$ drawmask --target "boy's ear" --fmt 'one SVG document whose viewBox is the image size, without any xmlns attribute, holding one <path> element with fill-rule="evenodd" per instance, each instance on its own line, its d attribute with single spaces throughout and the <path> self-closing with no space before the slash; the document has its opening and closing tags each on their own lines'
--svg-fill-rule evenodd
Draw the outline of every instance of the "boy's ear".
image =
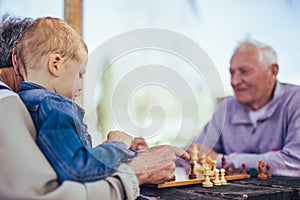
<svg viewBox="0 0 300 200">
<path fill-rule="evenodd" d="M 50 73 L 50 74 L 56 77 L 58 77 L 59 76 L 62 65 L 62 58 L 60 54 L 50 54 L 48 62 L 48 69 Z"/>
</svg>

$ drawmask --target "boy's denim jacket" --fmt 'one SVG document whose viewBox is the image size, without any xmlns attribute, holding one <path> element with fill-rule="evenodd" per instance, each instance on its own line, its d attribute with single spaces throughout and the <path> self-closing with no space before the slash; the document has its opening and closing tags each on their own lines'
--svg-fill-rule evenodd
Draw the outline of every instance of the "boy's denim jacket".
<svg viewBox="0 0 300 200">
<path fill-rule="evenodd" d="M 19 95 L 29 111 L 36 127 L 38 135 L 37 138 L 37 144 L 53 167 L 57 173 L 59 181 L 70 180 L 81 182 L 89 182 L 105 178 L 115 172 L 120 163 L 129 161 L 137 155 L 137 152 L 129 150 L 123 142 L 113 142 L 99 145 L 94 148 L 91 147 L 91 138 L 87 131 L 87 126 L 83 123 L 84 110 L 72 101 L 60 95 L 47 90 L 40 86 L 33 83 L 22 82 Z"/>
</svg>

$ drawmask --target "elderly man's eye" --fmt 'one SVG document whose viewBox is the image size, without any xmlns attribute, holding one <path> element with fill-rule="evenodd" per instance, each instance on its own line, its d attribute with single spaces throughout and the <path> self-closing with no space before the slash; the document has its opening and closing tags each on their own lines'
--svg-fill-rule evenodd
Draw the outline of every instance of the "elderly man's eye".
<svg viewBox="0 0 300 200">
<path fill-rule="evenodd" d="M 241 70 L 240 71 L 241 74 L 245 74 L 248 73 L 248 70 L 243 69 Z"/>
</svg>

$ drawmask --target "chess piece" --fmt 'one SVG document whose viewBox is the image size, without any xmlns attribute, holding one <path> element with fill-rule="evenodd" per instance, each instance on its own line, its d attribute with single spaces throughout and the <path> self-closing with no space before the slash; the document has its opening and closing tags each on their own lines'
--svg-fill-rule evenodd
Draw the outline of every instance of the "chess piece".
<svg viewBox="0 0 300 200">
<path fill-rule="evenodd" d="M 227 175 L 235 173 L 234 172 L 234 171 L 233 167 L 228 167 L 226 174 Z M 224 169 L 224 168 L 223 167 L 223 169 Z"/>
<path fill-rule="evenodd" d="M 225 169 L 226 163 L 226 159 L 224 154 L 223 153 L 221 160 L 222 160 L 221 164 L 221 168 Z"/>
<path fill-rule="evenodd" d="M 242 174 L 247 174 L 246 168 L 246 164 L 244 163 L 242 163 Z"/>
<path fill-rule="evenodd" d="M 194 162 L 191 162 L 191 167 L 189 175 L 189 179 L 196 179 L 197 177 L 197 176 L 194 171 L 194 165 L 195 167 Z"/>
<path fill-rule="evenodd" d="M 195 169 L 198 163 L 198 155 L 199 153 L 197 144 L 194 144 L 193 146 L 191 158 L 193 163 L 194 163 L 194 167 Z"/>
<path fill-rule="evenodd" d="M 222 168 L 225 169 L 226 165 L 226 159 L 224 154 L 223 153 L 221 160 L 221 170 Z M 227 170 L 226 172 L 225 172 L 227 176 L 228 174 Z"/>
<path fill-rule="evenodd" d="M 259 172 L 257 176 L 257 178 L 262 180 L 263 179 L 267 179 L 267 175 L 264 173 L 264 167 L 265 165 L 263 161 L 259 161 L 258 168 L 258 172 Z"/>
<path fill-rule="evenodd" d="M 209 176 L 214 176 L 215 174 L 215 170 L 217 165 L 217 161 L 212 159 L 211 157 L 203 154 L 201 157 L 201 168 L 198 169 L 200 170 L 197 170 L 199 173 L 204 175 L 204 170 L 205 172 L 207 166 L 209 169 Z"/>
<path fill-rule="evenodd" d="M 217 167 L 216 169 L 217 165 L 217 161 L 215 160 L 210 161 L 212 162 L 211 176 L 215 176 L 216 171 Z"/>
<path fill-rule="evenodd" d="M 204 153 L 201 157 L 201 166 L 204 167 L 206 166 L 206 156 Z"/>
<path fill-rule="evenodd" d="M 213 184 L 219 186 L 217 185 L 222 185 L 222 184 L 219 178 L 219 170 L 217 169 L 215 169 L 215 181 L 214 179 Z"/>
<path fill-rule="evenodd" d="M 200 162 L 201 163 L 201 167 L 197 168 L 195 171 L 202 175 L 204 174 L 204 172 L 206 165 L 206 156 L 203 154 L 202 154 Z"/>
<path fill-rule="evenodd" d="M 266 165 L 267 173 L 267 178 L 272 178 L 272 175 L 270 171 L 270 164 L 268 164 Z"/>
<path fill-rule="evenodd" d="M 227 185 L 227 182 L 225 178 L 225 170 L 226 169 L 222 168 L 220 170 L 221 177 L 221 181 L 220 179 L 222 185 Z"/>
<path fill-rule="evenodd" d="M 257 169 L 253 168 L 250 168 L 252 169 L 248 169 L 250 170 L 248 171 L 251 177 L 257 177 L 258 172 Z"/>
<path fill-rule="evenodd" d="M 213 187 L 213 184 L 210 180 L 210 176 L 209 178 L 210 174 L 210 170 L 209 167 L 206 167 L 204 171 L 204 174 L 205 180 L 206 181 L 202 182 L 202 186 L 205 187 Z"/>
</svg>

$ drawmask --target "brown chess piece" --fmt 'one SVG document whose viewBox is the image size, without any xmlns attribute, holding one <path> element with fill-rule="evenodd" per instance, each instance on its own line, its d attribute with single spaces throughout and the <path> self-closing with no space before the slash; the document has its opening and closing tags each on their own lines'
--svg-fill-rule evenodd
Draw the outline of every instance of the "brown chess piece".
<svg viewBox="0 0 300 200">
<path fill-rule="evenodd" d="M 228 167 L 226 175 L 233 174 L 234 172 L 234 171 L 233 167 Z M 225 169 L 225 168 L 224 167 L 224 169 Z"/>
<path fill-rule="evenodd" d="M 224 154 L 223 153 L 221 160 L 222 161 L 221 164 L 221 168 L 225 169 L 226 163 L 226 159 Z"/>
<path fill-rule="evenodd" d="M 266 165 L 267 173 L 267 178 L 272 178 L 272 175 L 270 171 L 270 164 L 268 164 Z"/>
<path fill-rule="evenodd" d="M 258 168 L 259 175 L 258 173 L 257 178 L 260 179 L 267 179 L 267 175 L 265 174 L 264 173 L 264 167 L 265 165 L 263 161 L 259 161 Z"/>
<path fill-rule="evenodd" d="M 190 166 L 191 164 L 191 167 L 189 175 L 189 179 L 196 179 L 197 177 L 197 176 L 194 171 L 195 164 L 193 163 L 195 162 L 191 162 Z"/>
<path fill-rule="evenodd" d="M 225 169 L 226 163 L 226 159 L 224 154 L 223 153 L 221 160 L 221 168 L 224 169 Z M 225 171 L 225 175 L 228 175 L 228 173 L 226 169 Z"/>
<path fill-rule="evenodd" d="M 242 174 L 247 174 L 246 168 L 246 164 L 244 163 L 242 163 Z"/>
</svg>

